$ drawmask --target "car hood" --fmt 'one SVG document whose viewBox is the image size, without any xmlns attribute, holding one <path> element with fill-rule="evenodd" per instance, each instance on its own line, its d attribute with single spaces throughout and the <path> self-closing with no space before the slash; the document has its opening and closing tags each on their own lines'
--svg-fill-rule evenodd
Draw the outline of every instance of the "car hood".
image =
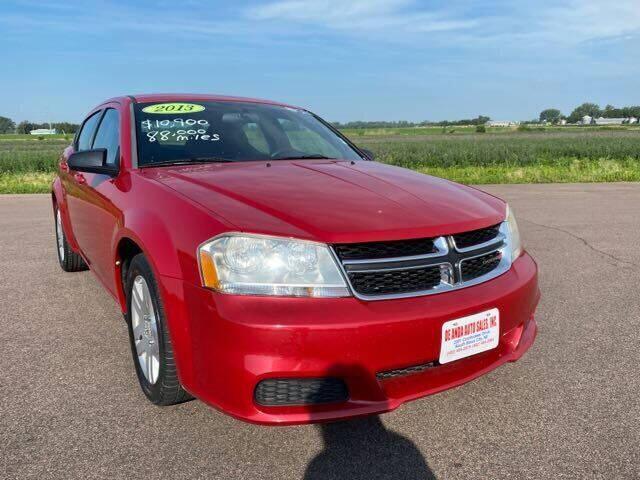
<svg viewBox="0 0 640 480">
<path fill-rule="evenodd" d="M 366 161 L 351 162 L 341 161 L 306 161 L 247 162 L 150 168 L 139 171 L 144 175 L 167 186 L 226 220 L 234 230 L 311 239 L 330 243 L 384 240 L 438 236 L 486 227 L 504 221 L 506 205 L 501 200 L 478 190 L 402 168 Z"/>
</svg>

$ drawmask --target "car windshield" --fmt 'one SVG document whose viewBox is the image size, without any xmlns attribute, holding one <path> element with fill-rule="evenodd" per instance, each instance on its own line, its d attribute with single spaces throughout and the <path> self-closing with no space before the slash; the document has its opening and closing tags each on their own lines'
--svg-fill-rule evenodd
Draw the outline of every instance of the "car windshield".
<svg viewBox="0 0 640 480">
<path fill-rule="evenodd" d="M 361 156 L 344 140 L 314 115 L 301 109 L 257 103 L 237 102 L 201 102 L 148 103 L 135 105 L 136 125 L 139 158 L 138 165 L 143 166 L 190 163 L 298 159 L 321 159 L 362 160 Z"/>
</svg>

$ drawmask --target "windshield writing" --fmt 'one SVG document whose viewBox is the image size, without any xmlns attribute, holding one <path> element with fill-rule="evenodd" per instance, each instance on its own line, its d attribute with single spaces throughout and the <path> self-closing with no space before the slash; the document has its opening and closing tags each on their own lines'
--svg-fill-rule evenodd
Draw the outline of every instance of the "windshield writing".
<svg viewBox="0 0 640 480">
<path fill-rule="evenodd" d="M 230 102 L 200 102 L 192 107 L 192 111 L 169 114 L 163 110 L 161 115 L 158 107 L 154 108 L 154 104 L 136 104 L 136 121 L 139 151 L 139 164 L 144 166 L 156 163 L 184 162 L 191 159 L 213 158 L 230 161 L 271 160 L 302 158 L 326 158 L 346 160 L 361 160 L 359 154 L 345 141 L 310 113 L 303 110 L 256 103 Z"/>
</svg>

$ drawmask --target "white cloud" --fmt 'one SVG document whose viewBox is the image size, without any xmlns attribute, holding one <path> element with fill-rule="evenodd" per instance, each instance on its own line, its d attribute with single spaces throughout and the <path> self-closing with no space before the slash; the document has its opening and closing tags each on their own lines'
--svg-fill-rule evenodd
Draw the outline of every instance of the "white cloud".
<svg viewBox="0 0 640 480">
<path fill-rule="evenodd" d="M 371 40 L 380 44 L 400 42 L 422 47 L 427 40 L 432 47 L 442 46 L 454 51 L 493 52 L 497 47 L 502 54 L 541 47 L 546 48 L 545 55 L 554 55 L 558 49 L 573 51 L 587 42 L 608 40 L 634 43 L 640 36 L 640 0 L 539 0 L 535 2 L 514 2 L 510 0 L 486 0 L 479 2 L 464 0 L 435 1 L 419 0 L 267 0 L 262 2 L 254 0 L 245 7 L 234 5 L 226 9 L 224 16 L 212 11 L 205 0 L 189 0 L 189 8 L 158 0 L 162 8 L 149 11 L 138 4 L 115 0 L 93 0 L 70 21 L 65 9 L 68 5 L 60 0 L 1 0 L 20 8 L 15 8 L 0 15 L 0 24 L 7 32 L 30 35 L 33 28 L 56 31 L 86 32 L 92 36 L 117 31 L 148 33 L 168 33 L 175 37 L 206 37 L 220 36 L 240 42 L 289 42 L 310 41 L 309 31 L 322 34 L 322 38 L 329 39 L 333 33 Z"/>
<path fill-rule="evenodd" d="M 576 42 L 580 42 L 606 38 L 617 38 L 640 33 L 640 2 L 636 0 L 614 0 L 610 1 L 596 0 L 569 0 L 565 6 L 553 6 L 545 10 L 540 21 L 541 33 L 552 40 L 570 39 Z"/>
<path fill-rule="evenodd" d="M 266 3 L 255 3 L 245 10 L 245 17 L 261 26 L 285 22 L 289 27 L 321 28 L 345 33 L 390 40 L 415 39 L 421 34 L 443 34 L 429 37 L 432 41 L 443 40 L 449 45 L 472 45 L 477 42 L 485 47 L 496 44 L 503 48 L 518 42 L 572 46 L 589 41 L 608 38 L 619 39 L 640 34 L 640 0 L 539 0 L 535 2 L 486 2 L 485 8 L 472 8 L 469 3 L 452 0 L 436 8 L 432 6 L 435 2 L 423 2 L 411 0 L 271 0 Z"/>
<path fill-rule="evenodd" d="M 441 12 L 415 8 L 415 2 L 411 0 L 353 0 L 346 2 L 342 0 L 279 0 L 267 4 L 250 7 L 246 12 L 248 17 L 255 20 L 297 22 L 336 30 L 377 32 L 402 34 L 408 32 L 437 32 L 471 28 L 476 24 L 475 20 L 454 18 Z"/>
</svg>

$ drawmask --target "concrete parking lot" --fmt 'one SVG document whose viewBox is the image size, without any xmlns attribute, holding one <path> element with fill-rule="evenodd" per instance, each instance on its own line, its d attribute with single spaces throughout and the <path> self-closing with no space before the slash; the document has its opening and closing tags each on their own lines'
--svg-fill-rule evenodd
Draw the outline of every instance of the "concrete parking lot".
<svg viewBox="0 0 640 480">
<path fill-rule="evenodd" d="M 137 386 L 124 323 L 113 300 L 89 272 L 64 274 L 56 261 L 50 200 L 47 195 L 0 196 L 0 244 L 2 248 L 0 282 L 0 478 L 122 478 L 320 479 L 434 478 L 443 479 L 508 478 L 640 478 L 640 184 L 514 185 L 481 187 L 508 200 L 515 209 L 526 246 L 539 263 L 542 299 L 538 312 L 539 335 L 536 344 L 519 362 L 507 365 L 464 386 L 410 403 L 391 413 L 369 419 L 319 426 L 268 428 L 241 423 L 196 401 L 162 409 L 149 404 Z"/>
</svg>

